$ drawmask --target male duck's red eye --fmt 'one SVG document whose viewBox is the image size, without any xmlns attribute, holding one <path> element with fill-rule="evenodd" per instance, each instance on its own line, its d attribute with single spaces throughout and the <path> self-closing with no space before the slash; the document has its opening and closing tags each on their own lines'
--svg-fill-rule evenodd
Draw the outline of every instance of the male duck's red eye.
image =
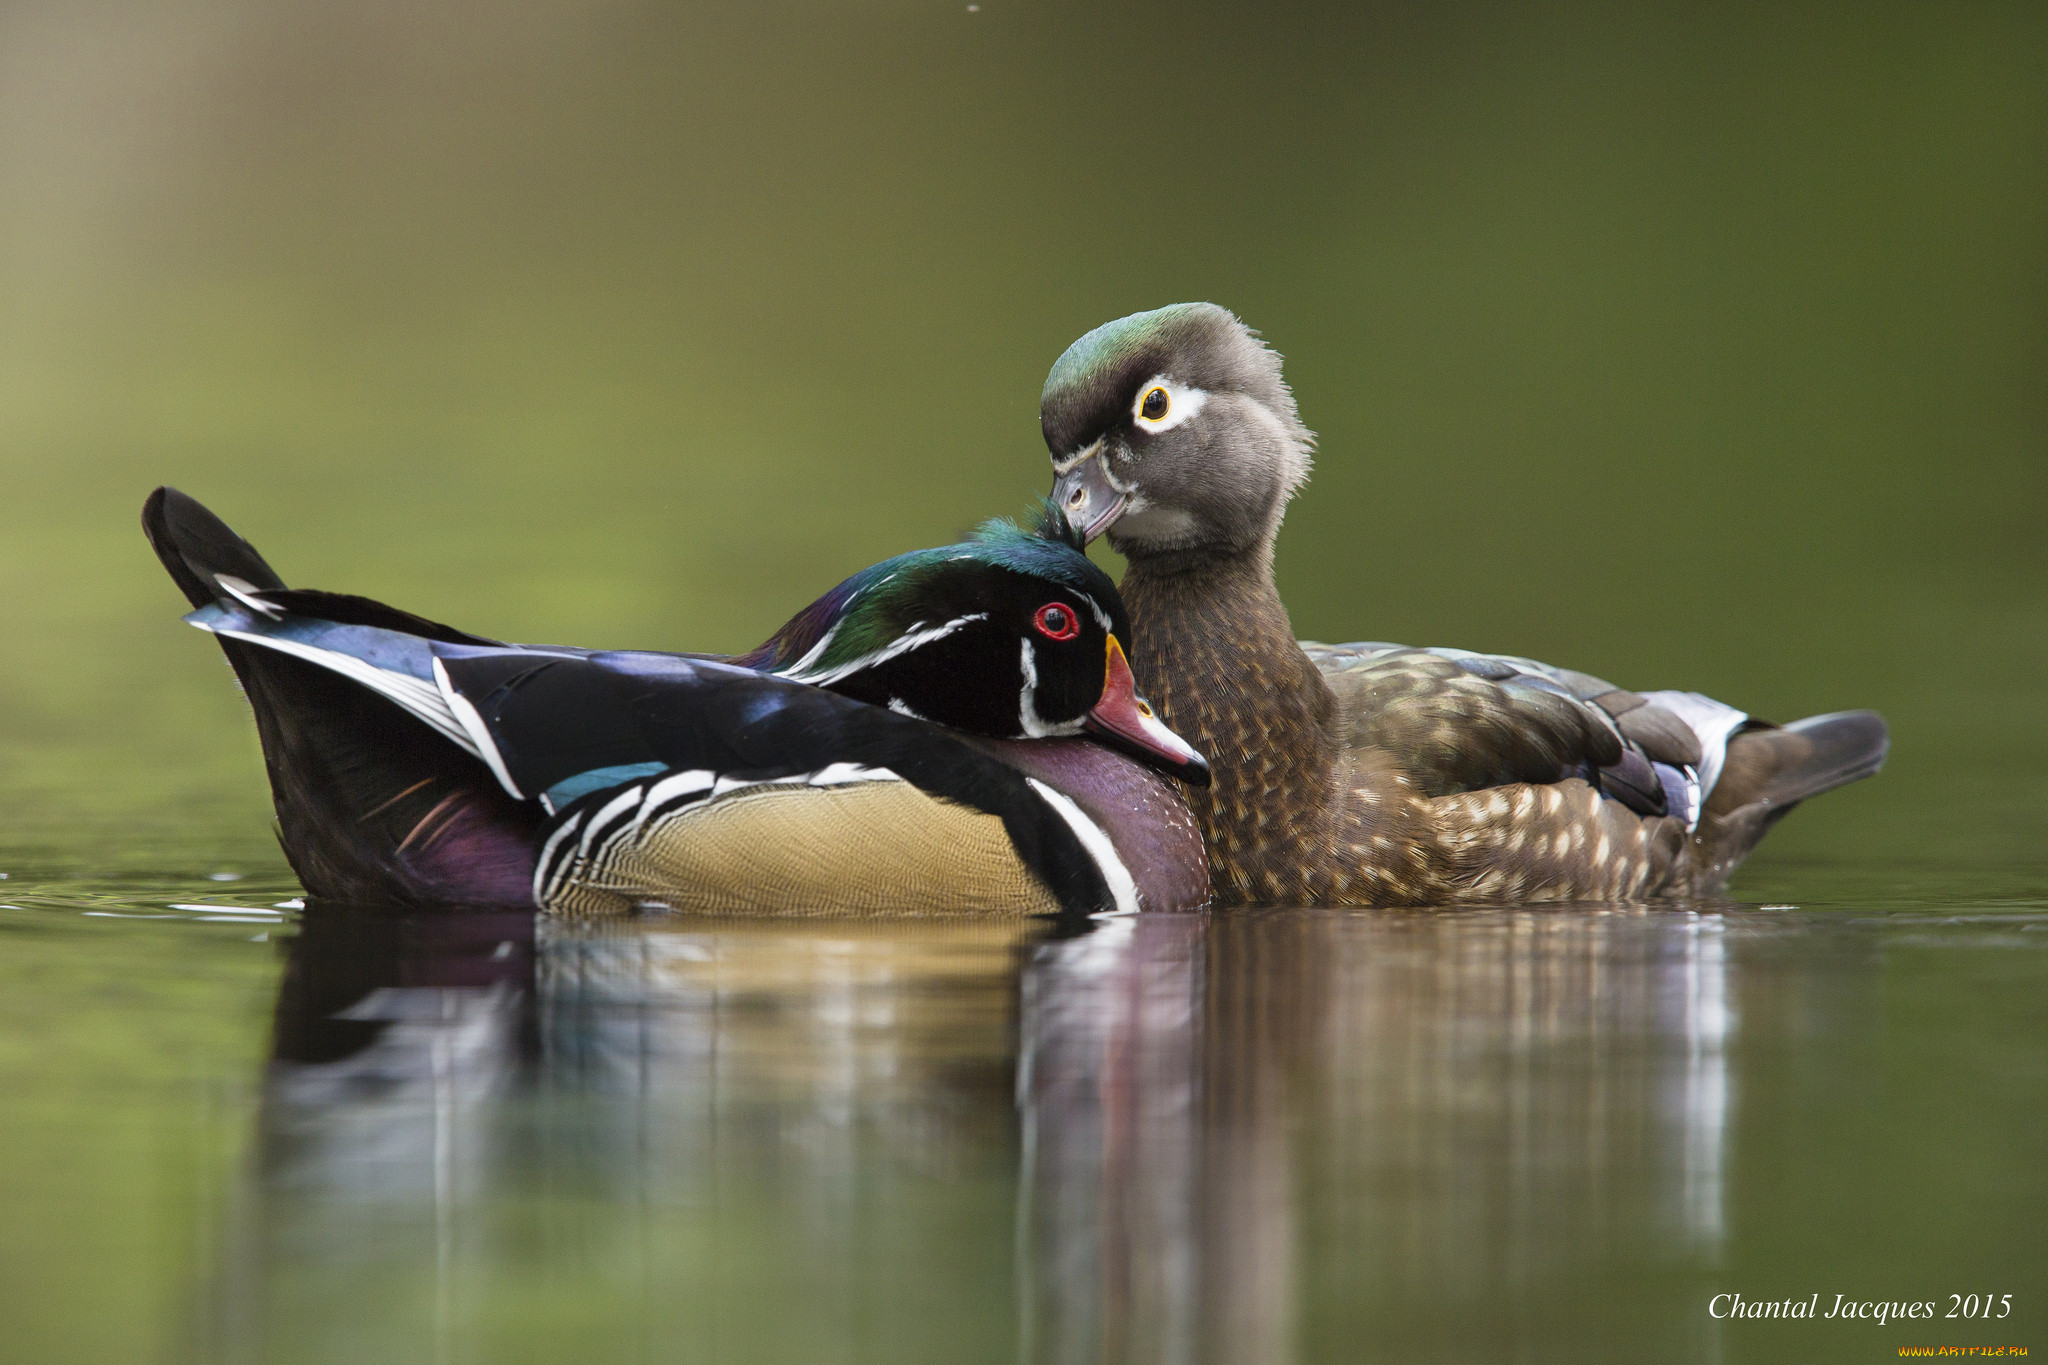
<svg viewBox="0 0 2048 1365">
<path fill-rule="evenodd" d="M 1063 605 L 1056 603 L 1043 605 L 1036 614 L 1033 622 L 1040 633 L 1053 640 L 1066 640 L 1074 638 L 1078 633 L 1078 622 L 1074 613 Z"/>
</svg>

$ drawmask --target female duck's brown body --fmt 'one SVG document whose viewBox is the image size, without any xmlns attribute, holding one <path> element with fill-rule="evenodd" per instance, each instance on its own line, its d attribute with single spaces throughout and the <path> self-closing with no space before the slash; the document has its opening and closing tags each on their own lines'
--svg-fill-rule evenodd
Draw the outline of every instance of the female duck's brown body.
<svg viewBox="0 0 2048 1365">
<path fill-rule="evenodd" d="M 1270 578 L 1241 561 L 1163 575 L 1135 564 L 1120 586 L 1141 640 L 1133 670 L 1169 726 L 1186 736 L 1212 761 L 1212 786 L 1186 793 L 1204 833 L 1218 903 L 1423 904 L 1454 900 L 1627 900 L 1693 891 L 1717 863 L 1704 845 L 1689 850 L 1684 821 L 1667 816 L 1643 818 L 1578 779 L 1431 795 L 1390 750 L 1344 746 L 1346 708 L 1324 674 L 1297 644 Z M 1355 702 L 1386 704 L 1384 690 L 1368 689 Z"/>
<path fill-rule="evenodd" d="M 1321 646 L 1297 642 L 1272 578 L 1272 550 L 1284 504 L 1306 473 L 1308 443 L 1272 355 L 1221 308 L 1185 305 L 1112 323 L 1074 344 L 1048 380 L 1043 420 L 1059 477 L 1054 500 L 1090 536 L 1105 531 L 1130 564 L 1120 588 L 1136 628 L 1133 672 L 1168 724 L 1209 757 L 1213 784 L 1187 794 L 1204 834 L 1217 903 L 1425 904 L 1459 900 L 1628 900 L 1709 894 L 1794 802 L 1877 769 L 1886 749 L 1884 722 L 1861 711 L 1771 727 L 1693 693 L 1634 694 L 1586 675 L 1520 660 L 1383 645 Z"/>
</svg>

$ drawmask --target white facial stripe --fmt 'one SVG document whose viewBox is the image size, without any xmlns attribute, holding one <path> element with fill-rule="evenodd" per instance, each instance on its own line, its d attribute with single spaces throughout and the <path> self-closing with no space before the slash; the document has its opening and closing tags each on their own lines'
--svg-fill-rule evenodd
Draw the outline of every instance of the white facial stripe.
<svg viewBox="0 0 2048 1365">
<path fill-rule="evenodd" d="M 929 722 L 929 718 L 920 714 L 899 698 L 891 696 L 888 701 L 887 709 L 898 714 L 911 718 Z"/>
<path fill-rule="evenodd" d="M 1087 446 L 1074 453 L 1063 458 L 1055 458 L 1052 462 L 1056 476 L 1064 475 L 1099 452 L 1102 445 L 1102 438 L 1098 438 Z"/>
<path fill-rule="evenodd" d="M 881 649 L 820 673 L 805 673 L 806 661 L 812 660 L 823 649 L 824 641 L 797 665 L 773 675 L 792 681 L 818 686 L 826 686 L 852 674 L 878 665 L 951 634 L 972 622 L 987 619 L 987 613 L 973 613 L 928 629 L 913 629 Z"/>
<path fill-rule="evenodd" d="M 1182 385 L 1162 374 L 1155 376 L 1139 387 L 1132 406 L 1133 419 L 1140 429 L 1151 434 L 1159 434 L 1174 428 L 1198 415 L 1210 397 L 1207 391 Z M 1156 389 L 1164 389 L 1168 396 L 1168 410 L 1156 420 L 1145 416 L 1143 410 L 1144 400 Z"/>
<path fill-rule="evenodd" d="M 1103 478 L 1114 491 L 1124 496 L 1126 500 L 1126 513 L 1135 505 L 1142 505 L 1144 501 L 1134 484 L 1124 482 L 1117 477 L 1111 459 L 1105 458 L 1098 463 Z M 1119 443 L 1119 449 L 1125 453 L 1126 458 L 1134 458 L 1127 445 Z"/>
<path fill-rule="evenodd" d="M 1055 724 L 1046 722 L 1038 715 L 1035 702 L 1035 694 L 1039 679 L 1034 645 L 1030 638 L 1022 640 L 1021 659 L 1022 686 L 1020 690 L 1019 721 L 1023 736 L 1033 738 L 1062 737 L 1080 734 L 1085 726 L 1081 719 Z"/>
<path fill-rule="evenodd" d="M 1094 618 L 1100 627 L 1106 632 L 1113 633 L 1113 622 L 1104 609 L 1097 603 L 1093 597 L 1086 594 L 1081 594 L 1088 604 Z"/>
<path fill-rule="evenodd" d="M 801 673 L 812 666 L 828 648 L 837 632 L 840 622 L 835 622 L 820 638 L 809 651 L 779 676 L 792 676 Z"/>
<path fill-rule="evenodd" d="M 1114 461 L 1109 457 L 1113 452 L 1105 448 L 1105 438 L 1099 438 L 1088 446 L 1064 460 L 1053 461 L 1056 476 L 1063 475 L 1087 460 L 1099 455 L 1098 468 L 1103 478 L 1113 490 L 1127 498 L 1127 506 L 1142 505 L 1143 499 L 1134 486 L 1119 479 L 1114 471 Z M 1116 449 L 1122 451 L 1126 458 L 1132 457 L 1128 446 L 1120 441 Z"/>
<path fill-rule="evenodd" d="M 1022 642 L 1021 657 L 1020 724 L 1025 735 L 1031 737 L 1043 737 L 1043 725 L 1037 716 L 1035 704 L 1035 691 L 1038 680 L 1034 645 L 1027 637 Z"/>
<path fill-rule="evenodd" d="M 1106 832 L 1083 812 L 1070 798 L 1034 778 L 1025 780 L 1053 810 L 1065 821 L 1096 864 L 1112 897 L 1115 915 L 1133 915 L 1139 913 L 1140 905 L 1134 879 Z"/>
</svg>

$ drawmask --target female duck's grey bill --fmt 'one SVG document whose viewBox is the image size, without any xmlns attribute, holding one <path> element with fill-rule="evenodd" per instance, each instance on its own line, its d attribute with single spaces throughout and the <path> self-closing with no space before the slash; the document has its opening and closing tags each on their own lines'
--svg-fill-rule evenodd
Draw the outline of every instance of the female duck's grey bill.
<svg viewBox="0 0 2048 1365">
<path fill-rule="evenodd" d="M 1070 525 L 1087 543 L 1099 538 L 1125 509 L 1128 496 L 1110 483 L 1099 454 L 1091 452 L 1058 475 L 1050 498 Z"/>
</svg>

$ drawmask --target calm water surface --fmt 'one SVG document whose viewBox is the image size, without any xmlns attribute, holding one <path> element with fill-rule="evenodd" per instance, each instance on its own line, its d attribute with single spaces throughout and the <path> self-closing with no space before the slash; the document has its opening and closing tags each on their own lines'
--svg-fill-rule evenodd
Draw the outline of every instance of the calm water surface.
<svg viewBox="0 0 2048 1365">
<path fill-rule="evenodd" d="M 362 0 L 13 0 L 0 6 L 0 1259 L 0 1362 L 1105 1362 L 1880 1361 L 1906 1345 L 2048 1347 L 2048 300 L 2048 6 L 1151 4 L 1149 0 L 799 0 L 748 6 L 556 0 L 445 7 Z M 743 650 L 852 570 L 1021 507 L 1051 481 L 1035 413 L 1045 369 L 1083 331 L 1122 313 L 1197 297 L 1233 307 L 1280 349 L 1319 453 L 1280 540 L 1279 582 L 1300 634 L 1506 650 L 1646 687 L 1693 687 L 1773 719 L 1869 705 L 1894 726 L 1888 771 L 1794 814 L 1715 907 L 1393 914 L 1300 911 L 1102 923 L 1080 935 L 973 923 L 640 923 L 588 930 L 306 907 L 276 850 L 247 707 L 135 529 L 142 498 L 167 481 L 213 505 L 296 585 L 367 594 L 499 638 L 686 650 Z M 2006 1320 L 1898 1325 L 1714 1319 L 1713 1297 L 1927 1302 L 2012 1293 Z"/>
<path fill-rule="evenodd" d="M 0 918 L 0 1139 L 9 1216 L 43 1225 L 36 1262 L 12 1264 L 8 1359 L 877 1361 L 1878 1360 L 1914 1344 L 2047 1345 L 2048 1209 L 2048 901 L 1498 909 L 1413 913 L 1300 910 L 1102 920 L 1076 930 L 970 921 L 790 922 L 670 919 L 570 928 L 515 914 L 409 915 L 299 902 L 283 880 L 42 881 L 14 873 Z M 1929 1300 L 1970 1292 L 2014 1295 L 2005 1321 L 1896 1325 L 1715 1320 L 1713 1296 Z"/>
</svg>

